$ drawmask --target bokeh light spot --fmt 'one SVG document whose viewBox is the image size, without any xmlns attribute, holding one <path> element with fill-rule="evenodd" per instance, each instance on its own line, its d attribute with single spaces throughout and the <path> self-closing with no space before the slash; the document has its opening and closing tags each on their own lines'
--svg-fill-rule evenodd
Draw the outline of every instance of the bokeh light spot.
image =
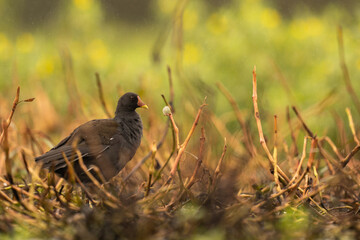
<svg viewBox="0 0 360 240">
<path fill-rule="evenodd" d="M 100 68 L 105 68 L 108 64 L 109 60 L 109 56 L 107 48 L 101 39 L 96 39 L 89 43 L 87 47 L 88 56 L 90 57 L 91 62 L 95 67 Z"/>
<path fill-rule="evenodd" d="M 186 64 L 191 64 L 198 63 L 201 57 L 201 53 L 199 48 L 195 45 L 191 43 L 187 43 L 186 45 L 185 43 L 183 55 L 185 65 Z"/>
<path fill-rule="evenodd" d="M 83 10 L 88 10 L 91 6 L 93 2 L 92 0 L 73 0 L 74 4 L 78 9 Z"/>
<path fill-rule="evenodd" d="M 264 9 L 261 14 L 261 21 L 264 27 L 271 29 L 275 28 L 280 24 L 281 20 L 280 16 L 276 10 L 275 9 L 271 9 L 267 8 L 268 9 Z"/>
</svg>

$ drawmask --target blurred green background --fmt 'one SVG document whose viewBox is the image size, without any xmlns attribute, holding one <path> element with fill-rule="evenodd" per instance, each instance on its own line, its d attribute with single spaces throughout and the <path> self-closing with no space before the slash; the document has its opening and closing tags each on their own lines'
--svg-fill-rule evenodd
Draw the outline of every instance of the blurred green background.
<svg viewBox="0 0 360 240">
<path fill-rule="evenodd" d="M 100 108 L 93 108 L 93 104 L 98 104 L 94 73 L 98 72 L 101 77 L 107 101 L 113 108 L 120 93 L 124 91 L 136 91 L 152 104 L 152 109 L 159 113 L 163 105 L 160 94 L 168 93 L 166 65 L 173 69 L 177 104 L 182 105 L 190 104 L 196 108 L 204 96 L 208 96 L 209 107 L 223 119 L 228 119 L 230 106 L 214 85 L 220 81 L 230 90 L 247 118 L 251 118 L 252 110 L 252 69 L 256 64 L 259 84 L 258 89 L 261 112 L 269 118 L 269 126 L 272 126 L 272 114 L 280 115 L 279 121 L 285 120 L 285 108 L 289 105 L 296 105 L 302 110 L 308 109 L 311 116 L 308 120 L 316 132 L 323 133 L 334 124 L 330 112 L 336 112 L 344 116 L 344 108 L 353 106 L 351 99 L 347 94 L 339 64 L 337 40 L 337 25 L 343 26 L 346 59 L 355 91 L 360 88 L 359 73 L 360 66 L 359 1 L 301 1 L 293 2 L 281 0 L 266 1 L 258 0 L 233 1 L 229 0 L 193 1 L 153 0 L 149 1 L 131 0 L 114 1 L 76 0 L 68 1 L 26 0 L 10 1 L 0 0 L 0 7 L 0 80 L 1 98 L 11 102 L 17 85 L 22 86 L 22 97 L 37 97 L 42 109 L 65 115 L 78 95 L 85 110 L 81 114 L 88 118 L 103 114 Z M 47 98 L 51 108 L 42 106 Z M 230 120 L 229 129 L 234 127 Z M 49 130 L 57 130 L 56 125 Z"/>
</svg>

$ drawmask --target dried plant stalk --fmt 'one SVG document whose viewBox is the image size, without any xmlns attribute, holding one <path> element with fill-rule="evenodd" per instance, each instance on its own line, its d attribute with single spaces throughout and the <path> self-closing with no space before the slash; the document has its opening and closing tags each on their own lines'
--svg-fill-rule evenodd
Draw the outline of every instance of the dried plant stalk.
<svg viewBox="0 0 360 240">
<path fill-rule="evenodd" d="M 179 146 L 178 152 L 173 166 L 170 172 L 169 178 L 168 179 L 166 183 L 170 183 L 174 176 L 176 172 L 181 158 L 189 142 L 190 138 L 191 138 L 198 123 L 203 109 L 206 105 L 204 100 L 204 102 L 200 107 L 194 121 L 192 126 L 186 138 L 183 143 Z M 175 122 L 176 121 L 172 121 L 173 125 Z M 178 142 L 178 136 L 176 139 L 177 139 Z"/>
<path fill-rule="evenodd" d="M 273 167 L 274 168 L 278 168 L 277 170 L 282 178 L 288 183 L 290 181 L 289 179 L 279 166 L 276 165 L 272 155 L 271 154 L 267 146 L 263 133 L 261 121 L 259 111 L 257 100 L 257 91 L 256 72 L 256 67 L 254 67 L 253 72 L 253 97 L 252 95 L 253 100 L 254 110 L 254 115 L 256 120 L 260 141 L 260 143 L 265 151 L 269 160 Z"/>
<path fill-rule="evenodd" d="M 190 189 L 195 182 L 195 179 L 199 169 L 202 163 L 204 156 L 204 147 L 206 138 L 205 137 L 205 131 L 203 127 L 202 126 L 201 131 L 200 144 L 199 157 L 198 157 L 196 165 L 193 173 L 189 181 L 186 186 L 187 189 Z"/>
<path fill-rule="evenodd" d="M 217 179 L 219 178 L 219 174 L 221 173 L 221 169 L 222 163 L 226 153 L 227 149 L 227 145 L 226 138 L 224 140 L 224 145 L 222 153 L 217 165 L 217 166 L 214 173 L 212 185 L 212 191 L 215 191 Z"/>
<path fill-rule="evenodd" d="M 108 118 L 111 118 L 111 115 L 107 107 L 103 94 L 103 90 L 101 82 L 99 73 L 95 73 L 96 81 L 98 89 L 99 97 L 101 105 L 104 111 Z"/>
<path fill-rule="evenodd" d="M 346 108 L 346 112 L 348 117 L 349 122 L 349 126 L 351 130 L 354 140 L 357 145 L 360 145 L 360 143 L 356 133 L 355 126 L 351 112 L 349 108 Z"/>
<path fill-rule="evenodd" d="M 277 132 L 278 134 L 277 127 L 277 115 L 274 115 L 274 142 L 273 157 L 275 166 L 279 166 L 278 165 L 278 160 L 277 143 Z M 281 191 L 281 187 L 279 179 L 278 170 L 278 168 L 276 167 L 274 169 L 274 180 L 276 184 L 276 188 L 278 192 Z"/>
<path fill-rule="evenodd" d="M 19 102 L 20 88 L 21 87 L 18 87 L 16 93 L 12 106 L 12 109 L 9 116 L 6 121 L 6 122 L 3 127 L 3 130 L 0 136 L 0 144 L 2 144 L 4 139 L 4 135 L 8 128 L 10 124 L 14 114 L 17 106 Z"/>
</svg>

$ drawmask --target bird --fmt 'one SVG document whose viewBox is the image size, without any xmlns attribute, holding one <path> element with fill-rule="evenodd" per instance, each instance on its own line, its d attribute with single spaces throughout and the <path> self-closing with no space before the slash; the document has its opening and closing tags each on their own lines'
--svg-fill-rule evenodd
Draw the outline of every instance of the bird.
<svg viewBox="0 0 360 240">
<path fill-rule="evenodd" d="M 48 169 L 65 179 L 69 178 L 68 164 L 65 158 L 71 163 L 76 174 L 82 183 L 91 183 L 91 180 L 79 163 L 80 156 L 89 172 L 98 179 L 108 181 L 120 172 L 120 171 L 134 156 L 141 142 L 143 127 L 142 121 L 139 115 L 135 110 L 138 108 L 143 108 L 148 109 L 148 107 L 141 99 L 137 93 L 128 92 L 119 98 L 114 118 L 106 119 L 97 119 L 86 122 L 78 127 L 68 136 L 47 152 L 42 155 L 35 158 L 35 162 L 42 164 L 42 168 Z M 99 170 L 101 174 L 96 171 L 95 167 Z"/>
</svg>

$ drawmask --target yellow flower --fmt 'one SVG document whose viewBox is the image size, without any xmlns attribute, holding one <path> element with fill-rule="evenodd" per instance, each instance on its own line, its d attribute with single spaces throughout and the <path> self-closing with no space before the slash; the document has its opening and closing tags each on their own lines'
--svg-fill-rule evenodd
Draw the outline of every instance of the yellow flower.
<svg viewBox="0 0 360 240">
<path fill-rule="evenodd" d="M 107 65 L 109 61 L 109 56 L 108 51 L 104 43 L 100 39 L 96 39 L 89 43 L 87 47 L 87 52 L 92 64 L 96 67 L 101 68 L 105 68 Z"/>
<path fill-rule="evenodd" d="M 229 22 L 227 17 L 226 16 L 219 13 L 215 13 L 211 15 L 207 22 L 207 27 L 210 32 L 216 35 L 223 33 L 228 30 L 228 26 Z"/>
<path fill-rule="evenodd" d="M 74 5 L 79 9 L 82 10 L 88 10 L 91 6 L 93 2 L 92 0 L 73 0 Z"/>
<path fill-rule="evenodd" d="M 42 77 L 47 77 L 51 75 L 54 71 L 55 67 L 55 61 L 53 57 L 43 57 L 37 62 L 36 67 L 36 72 Z"/>
<path fill-rule="evenodd" d="M 201 52 L 199 48 L 195 45 L 191 43 L 186 43 L 184 47 L 183 55 L 183 59 L 185 64 L 194 64 L 198 62 L 201 58 Z"/>
<path fill-rule="evenodd" d="M 276 10 L 267 8 L 268 9 L 264 9 L 261 14 L 261 22 L 264 27 L 271 29 L 275 28 L 280 24 L 281 20 L 280 16 Z"/>
<path fill-rule="evenodd" d="M 33 36 L 29 33 L 25 33 L 18 37 L 16 43 L 17 49 L 22 53 L 27 53 L 31 52 L 34 46 L 34 40 Z"/>
</svg>

